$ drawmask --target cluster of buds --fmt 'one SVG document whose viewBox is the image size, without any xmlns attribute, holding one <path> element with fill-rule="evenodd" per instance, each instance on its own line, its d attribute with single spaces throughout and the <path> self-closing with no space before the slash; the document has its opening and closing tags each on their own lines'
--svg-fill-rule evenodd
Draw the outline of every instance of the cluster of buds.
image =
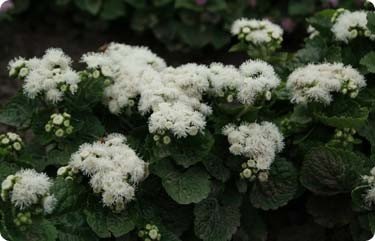
<svg viewBox="0 0 375 241">
<path fill-rule="evenodd" d="M 11 62 L 9 69 L 9 76 L 15 78 L 23 79 L 28 75 L 30 71 L 26 64 L 26 60 L 22 58 L 19 58 Z"/>
<path fill-rule="evenodd" d="M 352 128 L 346 128 L 342 129 L 336 129 L 335 132 L 334 137 L 334 141 L 339 143 L 343 145 L 344 146 L 348 146 L 346 145 L 352 144 L 356 141 L 355 140 L 353 136 L 354 135 L 356 134 L 356 130 Z"/>
<path fill-rule="evenodd" d="M 63 177 L 67 180 L 72 180 L 74 175 L 78 174 L 79 172 L 79 170 L 78 169 L 73 167 L 69 165 L 68 166 L 64 166 L 59 168 L 57 172 L 57 175 Z"/>
<path fill-rule="evenodd" d="M 279 48 L 283 39 L 282 36 L 283 33 L 280 27 L 271 23 L 271 22 L 263 20 L 264 21 L 249 21 L 247 25 L 243 26 L 240 30 L 238 37 L 240 40 L 244 40 L 255 45 L 265 44 L 273 50 Z"/>
<path fill-rule="evenodd" d="M 243 179 L 249 180 L 251 182 L 257 179 L 261 182 L 267 182 L 268 180 L 268 170 L 260 170 L 257 168 L 256 161 L 251 159 L 246 162 L 245 162 L 241 165 L 242 169 L 241 174 L 240 172 L 240 177 Z"/>
<path fill-rule="evenodd" d="M 166 134 L 164 130 L 160 130 L 162 131 L 158 131 L 153 137 L 153 140 L 158 144 L 160 144 L 169 145 L 172 141 L 171 137 L 167 134 Z"/>
<path fill-rule="evenodd" d="M 15 175 L 10 175 L 2 182 L 1 189 L 1 199 L 4 201 L 6 201 L 9 195 L 9 194 L 12 190 L 17 178 Z"/>
<path fill-rule="evenodd" d="M 22 149 L 23 145 L 22 139 L 21 138 L 18 134 L 10 132 L 8 132 L 8 133 L 0 135 L 0 148 L 2 148 L 10 152 L 18 152 Z"/>
<path fill-rule="evenodd" d="M 342 94 L 351 96 L 349 97 L 352 98 L 356 98 L 358 96 L 359 92 L 359 88 L 357 84 L 354 81 L 350 80 L 346 80 L 342 85 L 341 90 Z"/>
<path fill-rule="evenodd" d="M 150 241 L 157 240 L 159 241 L 161 239 L 161 235 L 157 226 L 156 225 L 148 224 L 147 224 L 144 229 L 143 229 L 138 232 L 138 237 L 144 241 Z"/>
<path fill-rule="evenodd" d="M 74 128 L 71 124 L 71 115 L 65 112 L 64 114 L 55 113 L 50 116 L 50 120 L 48 122 L 45 126 L 45 131 L 49 133 L 53 133 L 56 137 L 60 138 L 69 135 L 73 132 Z"/>
<path fill-rule="evenodd" d="M 24 227 L 32 224 L 31 213 L 29 212 L 19 212 L 16 216 L 13 221 L 16 226 L 22 229 L 26 228 Z"/>
<path fill-rule="evenodd" d="M 113 79 L 111 76 L 113 75 L 111 70 L 108 67 L 104 66 L 98 69 L 90 69 L 80 72 L 81 78 L 86 79 L 102 79 L 106 87 L 112 84 L 113 84 Z"/>
</svg>

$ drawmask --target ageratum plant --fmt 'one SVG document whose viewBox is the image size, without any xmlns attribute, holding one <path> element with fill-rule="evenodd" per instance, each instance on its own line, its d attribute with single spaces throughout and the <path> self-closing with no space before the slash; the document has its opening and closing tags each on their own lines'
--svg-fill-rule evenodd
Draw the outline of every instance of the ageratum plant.
<svg viewBox="0 0 375 241">
<path fill-rule="evenodd" d="M 1 182 L 0 219 L 0 234 L 10 241 L 36 240 L 40 241 L 159 240 L 167 241 L 190 240 L 217 241 L 240 240 L 258 241 L 271 240 L 283 241 L 304 240 L 368 240 L 375 231 L 374 117 L 375 13 L 366 11 L 326 10 L 309 19 L 311 36 L 306 39 L 305 46 L 295 53 L 280 53 L 278 46 L 282 40 L 281 30 L 268 21 L 241 19 L 233 23 L 232 32 L 240 41 L 234 49 L 253 54 L 253 50 L 262 49 L 238 67 L 214 63 L 208 66 L 191 63 L 176 67 L 168 66 L 165 61 L 146 48 L 112 43 L 100 52 L 86 53 L 81 57 L 82 70 L 73 69 L 72 60 L 59 49 L 49 49 L 43 56 L 30 59 L 18 58 L 9 63 L 9 75 L 23 82 L 23 90 L 1 109 L 0 122 L 14 128 L 26 140 L 11 132 L 0 135 L 0 178 Z"/>
</svg>

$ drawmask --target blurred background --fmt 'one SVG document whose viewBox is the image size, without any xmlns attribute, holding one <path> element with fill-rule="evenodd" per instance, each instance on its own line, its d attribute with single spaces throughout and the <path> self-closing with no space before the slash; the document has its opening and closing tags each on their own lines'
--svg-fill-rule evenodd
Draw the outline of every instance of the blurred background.
<svg viewBox="0 0 375 241">
<path fill-rule="evenodd" d="M 306 30 L 307 24 L 305 19 L 315 12 L 325 8 L 338 8 L 359 9 L 363 4 L 363 0 L 188 0 L 6 0 L 0 8 L 0 107 L 20 88 L 20 84 L 10 80 L 7 73 L 7 64 L 12 58 L 20 56 L 27 57 L 40 56 L 48 47 L 60 47 L 77 62 L 83 53 L 97 50 L 100 46 L 113 41 L 136 45 L 145 45 L 165 59 L 170 66 L 194 61 L 199 63 L 222 62 L 229 64 L 239 64 L 247 57 L 240 54 L 227 53 L 232 39 L 229 32 L 231 23 L 236 19 L 241 17 L 256 18 L 267 18 L 281 25 L 285 31 L 283 50 L 294 50 L 299 48 L 307 34 Z"/>
</svg>

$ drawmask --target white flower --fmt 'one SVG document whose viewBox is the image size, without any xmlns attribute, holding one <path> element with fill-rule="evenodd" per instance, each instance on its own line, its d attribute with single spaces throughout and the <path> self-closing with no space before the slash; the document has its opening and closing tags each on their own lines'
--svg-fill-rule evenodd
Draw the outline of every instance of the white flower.
<svg viewBox="0 0 375 241">
<path fill-rule="evenodd" d="M 142 79 L 140 78 L 143 72 L 147 70 L 151 70 L 160 71 L 166 67 L 165 61 L 152 53 L 148 48 L 111 43 L 107 48 L 104 53 L 91 53 L 85 54 L 82 58 L 82 62 L 85 62 L 89 68 L 94 69 L 100 68 L 102 74 L 112 79 L 112 82 L 104 89 L 104 102 L 113 114 L 120 114 L 124 108 L 134 106 L 134 101 L 140 94 L 140 88 L 144 88 Z"/>
<path fill-rule="evenodd" d="M 254 104 L 258 96 L 264 96 L 270 91 L 276 88 L 280 84 L 280 80 L 274 70 L 272 66 L 263 61 L 257 60 L 251 60 L 244 63 L 240 66 L 240 73 L 244 76 L 240 85 L 238 92 L 238 99 L 241 103 L 246 104 Z"/>
<path fill-rule="evenodd" d="M 320 102 L 324 104 L 329 104 L 332 100 L 332 92 L 341 92 L 346 95 L 348 92 L 347 86 L 351 87 L 350 93 L 358 91 L 366 86 L 366 82 L 363 76 L 357 71 L 350 66 L 345 66 L 340 63 L 333 64 L 327 63 L 325 64 L 320 64 L 316 65 L 312 64 L 297 69 L 288 77 L 287 86 L 292 95 L 292 102 L 297 103 Z"/>
<path fill-rule="evenodd" d="M 249 124 L 245 123 L 239 126 L 228 125 L 223 128 L 223 134 L 227 136 L 230 146 L 229 151 L 235 155 L 240 155 L 251 159 L 255 161 L 257 170 L 268 170 L 275 158 L 276 154 L 282 150 L 284 146 L 283 137 L 276 126 L 272 123 L 268 122 L 263 122 L 260 124 L 255 123 Z"/>
<path fill-rule="evenodd" d="M 144 161 L 139 158 L 136 154 L 129 146 L 125 144 L 126 138 L 120 134 L 111 134 L 102 140 L 91 144 L 82 144 L 79 151 L 73 154 L 70 161 L 69 168 L 75 169 L 90 177 L 90 184 L 95 193 L 102 193 L 102 197 L 103 205 L 117 210 L 125 207 L 125 203 L 129 202 L 134 199 L 136 185 L 145 178 L 147 165 Z"/>
<path fill-rule="evenodd" d="M 222 95 L 225 91 L 232 90 L 237 90 L 240 88 L 242 81 L 243 77 L 240 73 L 238 69 L 233 66 L 229 65 L 226 66 L 220 63 L 212 63 L 210 66 L 209 81 L 211 86 L 210 91 L 217 96 L 222 96 Z"/>
<path fill-rule="evenodd" d="M 53 196 L 55 195 L 49 195 L 44 198 L 42 203 L 45 215 L 46 214 L 51 214 L 55 208 L 57 203 L 57 199 Z"/>
<path fill-rule="evenodd" d="M 204 115 L 183 103 L 177 102 L 172 104 L 170 103 L 162 103 L 158 105 L 158 110 L 151 114 L 149 121 L 149 131 L 152 133 L 157 133 L 161 131 L 168 131 L 175 135 L 177 138 L 186 137 L 191 133 L 196 134 L 197 131 L 202 131 L 205 127 L 206 123 Z"/>
<path fill-rule="evenodd" d="M 65 85 L 74 91 L 71 92 L 74 93 L 80 81 L 79 74 L 72 70 L 70 66 L 72 61 L 69 57 L 64 54 L 62 50 L 58 49 L 48 49 L 43 57 L 39 59 L 36 58 L 25 61 L 25 67 L 20 70 L 20 76 L 25 78 L 23 89 L 26 96 L 30 98 L 34 98 L 38 95 L 44 95 L 47 101 L 56 103 L 62 100 L 64 95 L 64 91 L 60 90 L 59 87 Z M 11 67 L 17 63 L 10 63 Z"/>
<path fill-rule="evenodd" d="M 10 193 L 10 200 L 13 205 L 18 208 L 22 210 L 27 208 L 32 205 L 36 204 L 44 197 L 48 194 L 49 190 L 52 185 L 51 181 L 47 175 L 43 173 L 38 173 L 32 169 L 25 169 L 17 172 L 14 176 L 10 176 L 10 177 L 14 184 Z"/>
<path fill-rule="evenodd" d="M 282 41 L 283 31 L 281 27 L 273 23 L 268 20 L 259 20 L 242 18 L 237 20 L 232 24 L 231 31 L 232 35 L 237 35 L 240 39 L 244 39 L 248 42 L 250 42 L 255 45 L 260 45 L 269 43 L 272 41 L 278 44 Z"/>
<path fill-rule="evenodd" d="M 331 30 L 335 36 L 336 40 L 347 43 L 351 40 L 357 37 L 359 32 L 365 36 L 371 39 L 371 34 L 366 36 L 366 32 L 368 31 L 367 24 L 367 11 L 359 11 L 351 12 L 346 10 L 340 14 L 337 18 Z"/>
</svg>

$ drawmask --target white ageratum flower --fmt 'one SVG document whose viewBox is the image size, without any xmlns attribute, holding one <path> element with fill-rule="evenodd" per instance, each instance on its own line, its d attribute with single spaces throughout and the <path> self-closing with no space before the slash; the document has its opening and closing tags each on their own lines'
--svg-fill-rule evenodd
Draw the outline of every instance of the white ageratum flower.
<svg viewBox="0 0 375 241">
<path fill-rule="evenodd" d="M 78 151 L 71 156 L 71 160 L 69 165 L 69 169 L 77 170 L 90 178 L 90 185 L 95 193 L 101 193 L 103 205 L 111 208 L 117 211 L 121 211 L 125 208 L 125 204 L 133 200 L 137 184 L 147 176 L 147 164 L 137 156 L 135 152 L 126 143 L 126 138 L 120 134 L 111 134 L 105 138 L 92 144 L 83 144 Z"/>
<path fill-rule="evenodd" d="M 278 46 L 282 41 L 283 37 L 283 31 L 281 27 L 273 23 L 268 20 L 259 20 L 242 18 L 237 20 L 232 24 L 231 31 L 232 35 L 238 36 L 239 39 L 244 40 L 254 45 L 259 46 L 263 44 L 270 44 L 274 43 Z"/>
<path fill-rule="evenodd" d="M 144 87 L 141 77 L 141 75 L 144 71 L 151 70 L 160 71 L 167 67 L 164 60 L 158 57 L 147 48 L 143 47 L 132 46 L 114 43 L 110 43 L 103 53 L 91 53 L 85 54 L 82 58 L 82 62 L 86 63 L 89 69 L 99 70 L 104 77 L 110 79 L 110 84 L 104 89 L 104 102 L 108 107 L 111 113 L 116 114 L 120 114 L 123 109 L 127 107 L 133 107 L 135 104 L 135 100 L 140 94 L 140 89 Z M 93 74 L 95 78 L 97 72 L 94 71 L 95 75 Z"/>
<path fill-rule="evenodd" d="M 338 17 L 334 19 L 334 24 L 331 29 L 337 40 L 347 43 L 351 40 L 356 38 L 359 36 L 363 36 L 367 37 L 372 40 L 375 40 L 375 34 L 371 33 L 367 26 L 367 11 L 358 11 L 352 12 L 345 10 L 340 13 Z"/>
<path fill-rule="evenodd" d="M 288 77 L 287 86 L 291 93 L 291 98 L 292 102 L 297 103 L 319 102 L 325 104 L 330 104 L 332 100 L 332 93 L 337 92 L 347 95 L 354 99 L 358 94 L 360 90 L 366 86 L 366 81 L 364 76 L 350 66 L 345 66 L 341 63 L 330 64 L 329 63 L 315 65 L 311 64 L 297 69 Z"/>
<path fill-rule="evenodd" d="M 72 70 L 71 67 L 72 60 L 64 54 L 62 50 L 53 48 L 47 50 L 44 56 L 40 59 L 33 59 L 27 60 L 25 65 L 27 69 L 27 72 L 25 76 L 25 82 L 23 88 L 24 94 L 30 98 L 34 98 L 39 95 L 43 95 L 48 102 L 57 103 L 63 99 L 65 92 L 69 91 L 70 93 L 74 94 L 77 90 L 80 79 L 78 73 Z M 21 75 L 22 70 L 21 68 L 20 73 Z"/>
<path fill-rule="evenodd" d="M 275 72 L 272 66 L 267 63 L 263 61 L 257 60 L 250 60 L 240 65 L 240 72 L 243 77 L 239 86 L 238 91 L 238 99 L 240 103 L 253 105 L 257 98 L 262 96 L 269 100 L 271 97 L 271 91 L 277 87 L 280 83 L 280 79 Z"/>
<path fill-rule="evenodd" d="M 214 96 L 223 97 L 229 92 L 237 91 L 240 87 L 243 82 L 243 77 L 238 69 L 231 65 L 224 65 L 220 63 L 212 63 L 209 68 L 210 72 L 209 75 L 210 91 Z"/>
<path fill-rule="evenodd" d="M 27 209 L 29 207 L 43 202 L 43 200 L 47 199 L 48 205 L 41 205 L 46 207 L 45 212 L 51 213 L 56 203 L 53 196 L 49 196 L 49 191 L 52 185 L 52 181 L 50 179 L 46 174 L 42 173 L 38 173 L 32 169 L 25 169 L 20 171 L 19 171 L 13 175 L 8 176 L 8 178 L 3 181 L 2 186 L 2 193 L 5 192 L 9 194 L 9 200 L 13 205 L 21 210 Z"/>
<path fill-rule="evenodd" d="M 182 138 L 191 135 L 193 136 L 204 130 L 206 124 L 205 117 L 202 113 L 193 109 L 192 107 L 180 102 L 174 103 L 163 103 L 159 104 L 158 108 L 151 115 L 149 119 L 149 131 L 156 134 L 160 133 L 164 133 L 166 131 L 172 134 L 178 138 Z"/>
<path fill-rule="evenodd" d="M 284 148 L 283 137 L 276 125 L 269 122 L 263 122 L 259 124 L 255 123 L 244 123 L 239 126 L 229 125 L 223 128 L 223 134 L 227 136 L 230 146 L 229 150 L 232 154 L 246 157 L 254 162 L 254 167 L 258 170 L 269 170 L 275 158 L 276 154 L 280 152 Z M 251 175 L 251 173 L 245 173 L 245 175 Z"/>
</svg>

